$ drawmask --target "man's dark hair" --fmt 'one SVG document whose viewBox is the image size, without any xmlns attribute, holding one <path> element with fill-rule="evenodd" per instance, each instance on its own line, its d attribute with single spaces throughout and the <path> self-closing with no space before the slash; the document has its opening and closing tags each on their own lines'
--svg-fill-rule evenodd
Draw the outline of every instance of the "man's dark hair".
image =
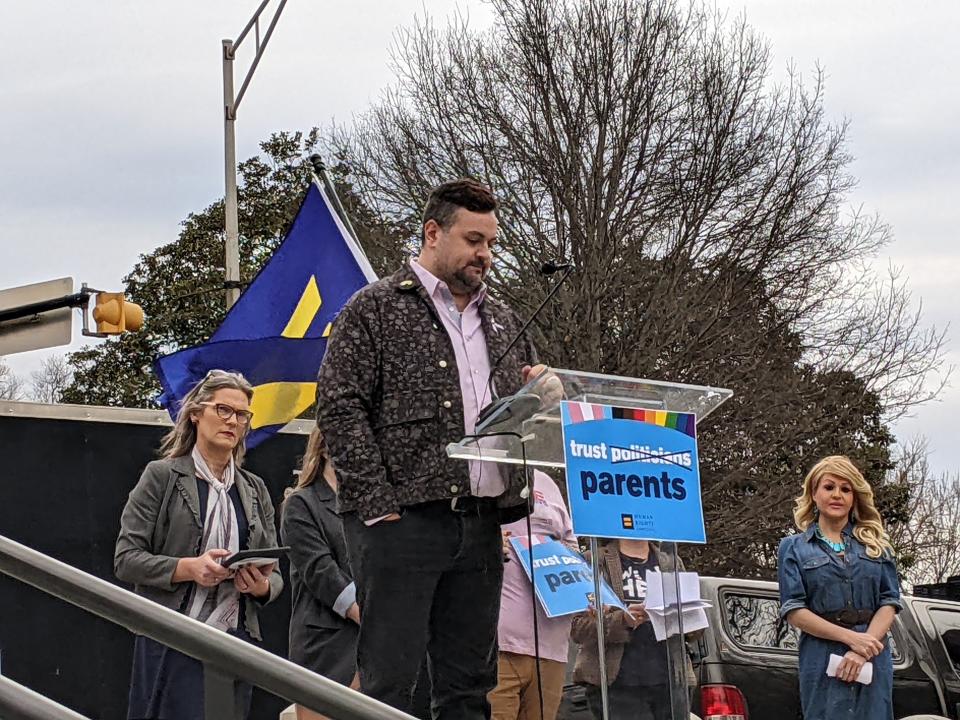
<svg viewBox="0 0 960 720">
<path fill-rule="evenodd" d="M 423 212 L 421 228 L 432 218 L 445 231 L 452 224 L 456 211 L 461 208 L 474 212 L 486 213 L 496 211 L 499 203 L 489 188 L 471 178 L 463 178 L 444 183 L 434 188 L 430 193 Z"/>
</svg>

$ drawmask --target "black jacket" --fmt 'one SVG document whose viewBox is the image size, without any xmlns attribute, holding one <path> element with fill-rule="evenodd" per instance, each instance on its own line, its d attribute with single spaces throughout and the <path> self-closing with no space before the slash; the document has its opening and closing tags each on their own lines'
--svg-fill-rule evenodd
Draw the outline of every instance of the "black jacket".
<svg viewBox="0 0 960 720">
<path fill-rule="evenodd" d="M 332 609 L 335 602 L 352 582 L 343 535 L 342 522 L 335 512 L 336 496 L 322 478 L 307 487 L 293 493 L 285 500 L 282 512 L 281 533 L 284 544 L 289 546 L 290 576 L 292 591 L 292 611 L 289 626 L 289 659 L 294 662 L 345 685 L 349 685 L 357 669 L 356 646 L 359 627 L 352 621 L 342 617 Z"/>
<path fill-rule="evenodd" d="M 446 446 L 464 436 L 463 403 L 453 345 L 432 301 L 413 270 L 407 265 L 392 275 L 367 286 L 352 297 L 335 321 L 318 379 L 317 419 L 338 472 L 340 512 L 356 511 L 365 521 L 399 511 L 405 506 L 470 494 L 468 462 L 447 457 Z M 523 324 L 507 306 L 488 295 L 478 307 L 491 364 L 500 356 Z M 536 364 L 536 352 L 525 337 L 513 347 L 498 367 L 494 380 L 501 396 L 516 392 L 522 384 L 522 366 Z M 506 471 L 507 491 L 498 499 L 504 523 L 525 515 L 527 506 L 520 493 L 525 484 L 520 471 Z"/>
</svg>

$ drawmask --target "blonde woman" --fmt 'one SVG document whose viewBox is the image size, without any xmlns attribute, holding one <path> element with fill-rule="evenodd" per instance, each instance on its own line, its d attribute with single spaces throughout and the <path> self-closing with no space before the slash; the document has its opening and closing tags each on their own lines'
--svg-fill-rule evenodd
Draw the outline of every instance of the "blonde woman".
<svg viewBox="0 0 960 720">
<path fill-rule="evenodd" d="M 794 518 L 800 533 L 782 539 L 779 549 L 779 580 L 782 617 L 801 631 L 799 662 L 801 703 L 805 720 L 828 720 L 841 717 L 853 720 L 893 720 L 892 693 L 893 669 L 887 634 L 902 603 L 892 550 L 874 501 L 873 490 L 853 463 L 844 456 L 829 456 L 817 462 L 804 479 L 802 494 L 796 499 Z M 842 657 L 835 678 L 826 675 L 830 654 Z M 871 684 L 856 682 L 865 663 L 873 663 Z"/>
<path fill-rule="evenodd" d="M 358 690 L 356 649 L 361 612 L 356 601 L 356 590 L 348 563 L 341 519 L 336 511 L 337 478 L 321 432 L 315 428 L 308 441 L 296 487 L 288 490 L 282 513 L 281 534 L 285 544 L 290 546 L 290 578 L 292 590 L 292 609 L 289 627 L 289 660 L 342 684 Z M 298 705 L 297 720 L 316 720 L 324 717 Z"/>
<path fill-rule="evenodd" d="M 243 567 L 234 574 L 221 564 L 222 559 L 240 550 L 277 546 L 272 502 L 262 479 L 240 468 L 244 453 L 244 438 L 250 426 L 252 387 L 241 375 L 213 370 L 184 397 L 175 425 L 161 445 L 162 459 L 149 463 L 129 497 L 121 517 L 121 528 L 115 550 L 115 575 L 122 581 L 134 584 L 136 593 L 248 641 L 261 641 L 257 610 L 280 594 L 284 582 L 275 564 Z M 128 718 L 200 720 L 204 717 L 203 663 L 143 636 L 136 636 Z M 235 688 L 239 718 L 247 717 L 251 695 L 250 685 L 238 682 Z"/>
</svg>

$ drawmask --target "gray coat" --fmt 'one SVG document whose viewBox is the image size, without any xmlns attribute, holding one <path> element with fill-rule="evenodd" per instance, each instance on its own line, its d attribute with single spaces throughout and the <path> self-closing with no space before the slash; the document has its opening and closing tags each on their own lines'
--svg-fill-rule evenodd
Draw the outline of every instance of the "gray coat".
<svg viewBox="0 0 960 720">
<path fill-rule="evenodd" d="M 283 504 L 281 534 L 284 543 L 290 546 L 290 579 L 292 590 L 292 611 L 289 626 L 289 659 L 344 685 L 349 685 L 357 670 L 356 651 L 359 626 L 335 612 L 332 607 L 344 591 L 352 583 L 344 538 L 342 521 L 336 513 L 336 496 L 328 484 L 320 477 L 316 482 L 291 494 Z"/>
<path fill-rule="evenodd" d="M 136 593 L 174 610 L 180 610 L 192 582 L 173 583 L 172 579 L 179 558 L 198 556 L 203 528 L 193 460 L 189 455 L 154 461 L 146 466 L 139 481 L 130 494 L 121 517 L 121 527 L 115 550 L 114 573 L 119 580 L 133 584 Z M 238 468 L 236 484 L 249 527 L 248 544 L 249 549 L 277 546 L 273 505 L 262 478 Z M 270 578 L 270 592 L 267 598 L 254 600 L 245 596 L 245 628 L 254 639 L 261 640 L 258 616 L 258 607 L 274 600 L 282 592 L 283 582 L 279 568 L 275 568 Z"/>
</svg>

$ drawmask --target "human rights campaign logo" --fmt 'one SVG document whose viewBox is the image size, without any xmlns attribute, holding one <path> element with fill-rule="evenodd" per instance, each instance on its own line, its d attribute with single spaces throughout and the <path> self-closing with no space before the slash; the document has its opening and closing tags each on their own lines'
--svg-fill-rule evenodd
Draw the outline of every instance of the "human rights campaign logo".
<svg viewBox="0 0 960 720">
<path fill-rule="evenodd" d="M 696 439 L 696 422 L 693 414 L 562 401 L 561 410 L 569 499 L 574 531 L 581 536 L 629 538 L 698 543 L 706 542 L 702 508 Z"/>
</svg>

